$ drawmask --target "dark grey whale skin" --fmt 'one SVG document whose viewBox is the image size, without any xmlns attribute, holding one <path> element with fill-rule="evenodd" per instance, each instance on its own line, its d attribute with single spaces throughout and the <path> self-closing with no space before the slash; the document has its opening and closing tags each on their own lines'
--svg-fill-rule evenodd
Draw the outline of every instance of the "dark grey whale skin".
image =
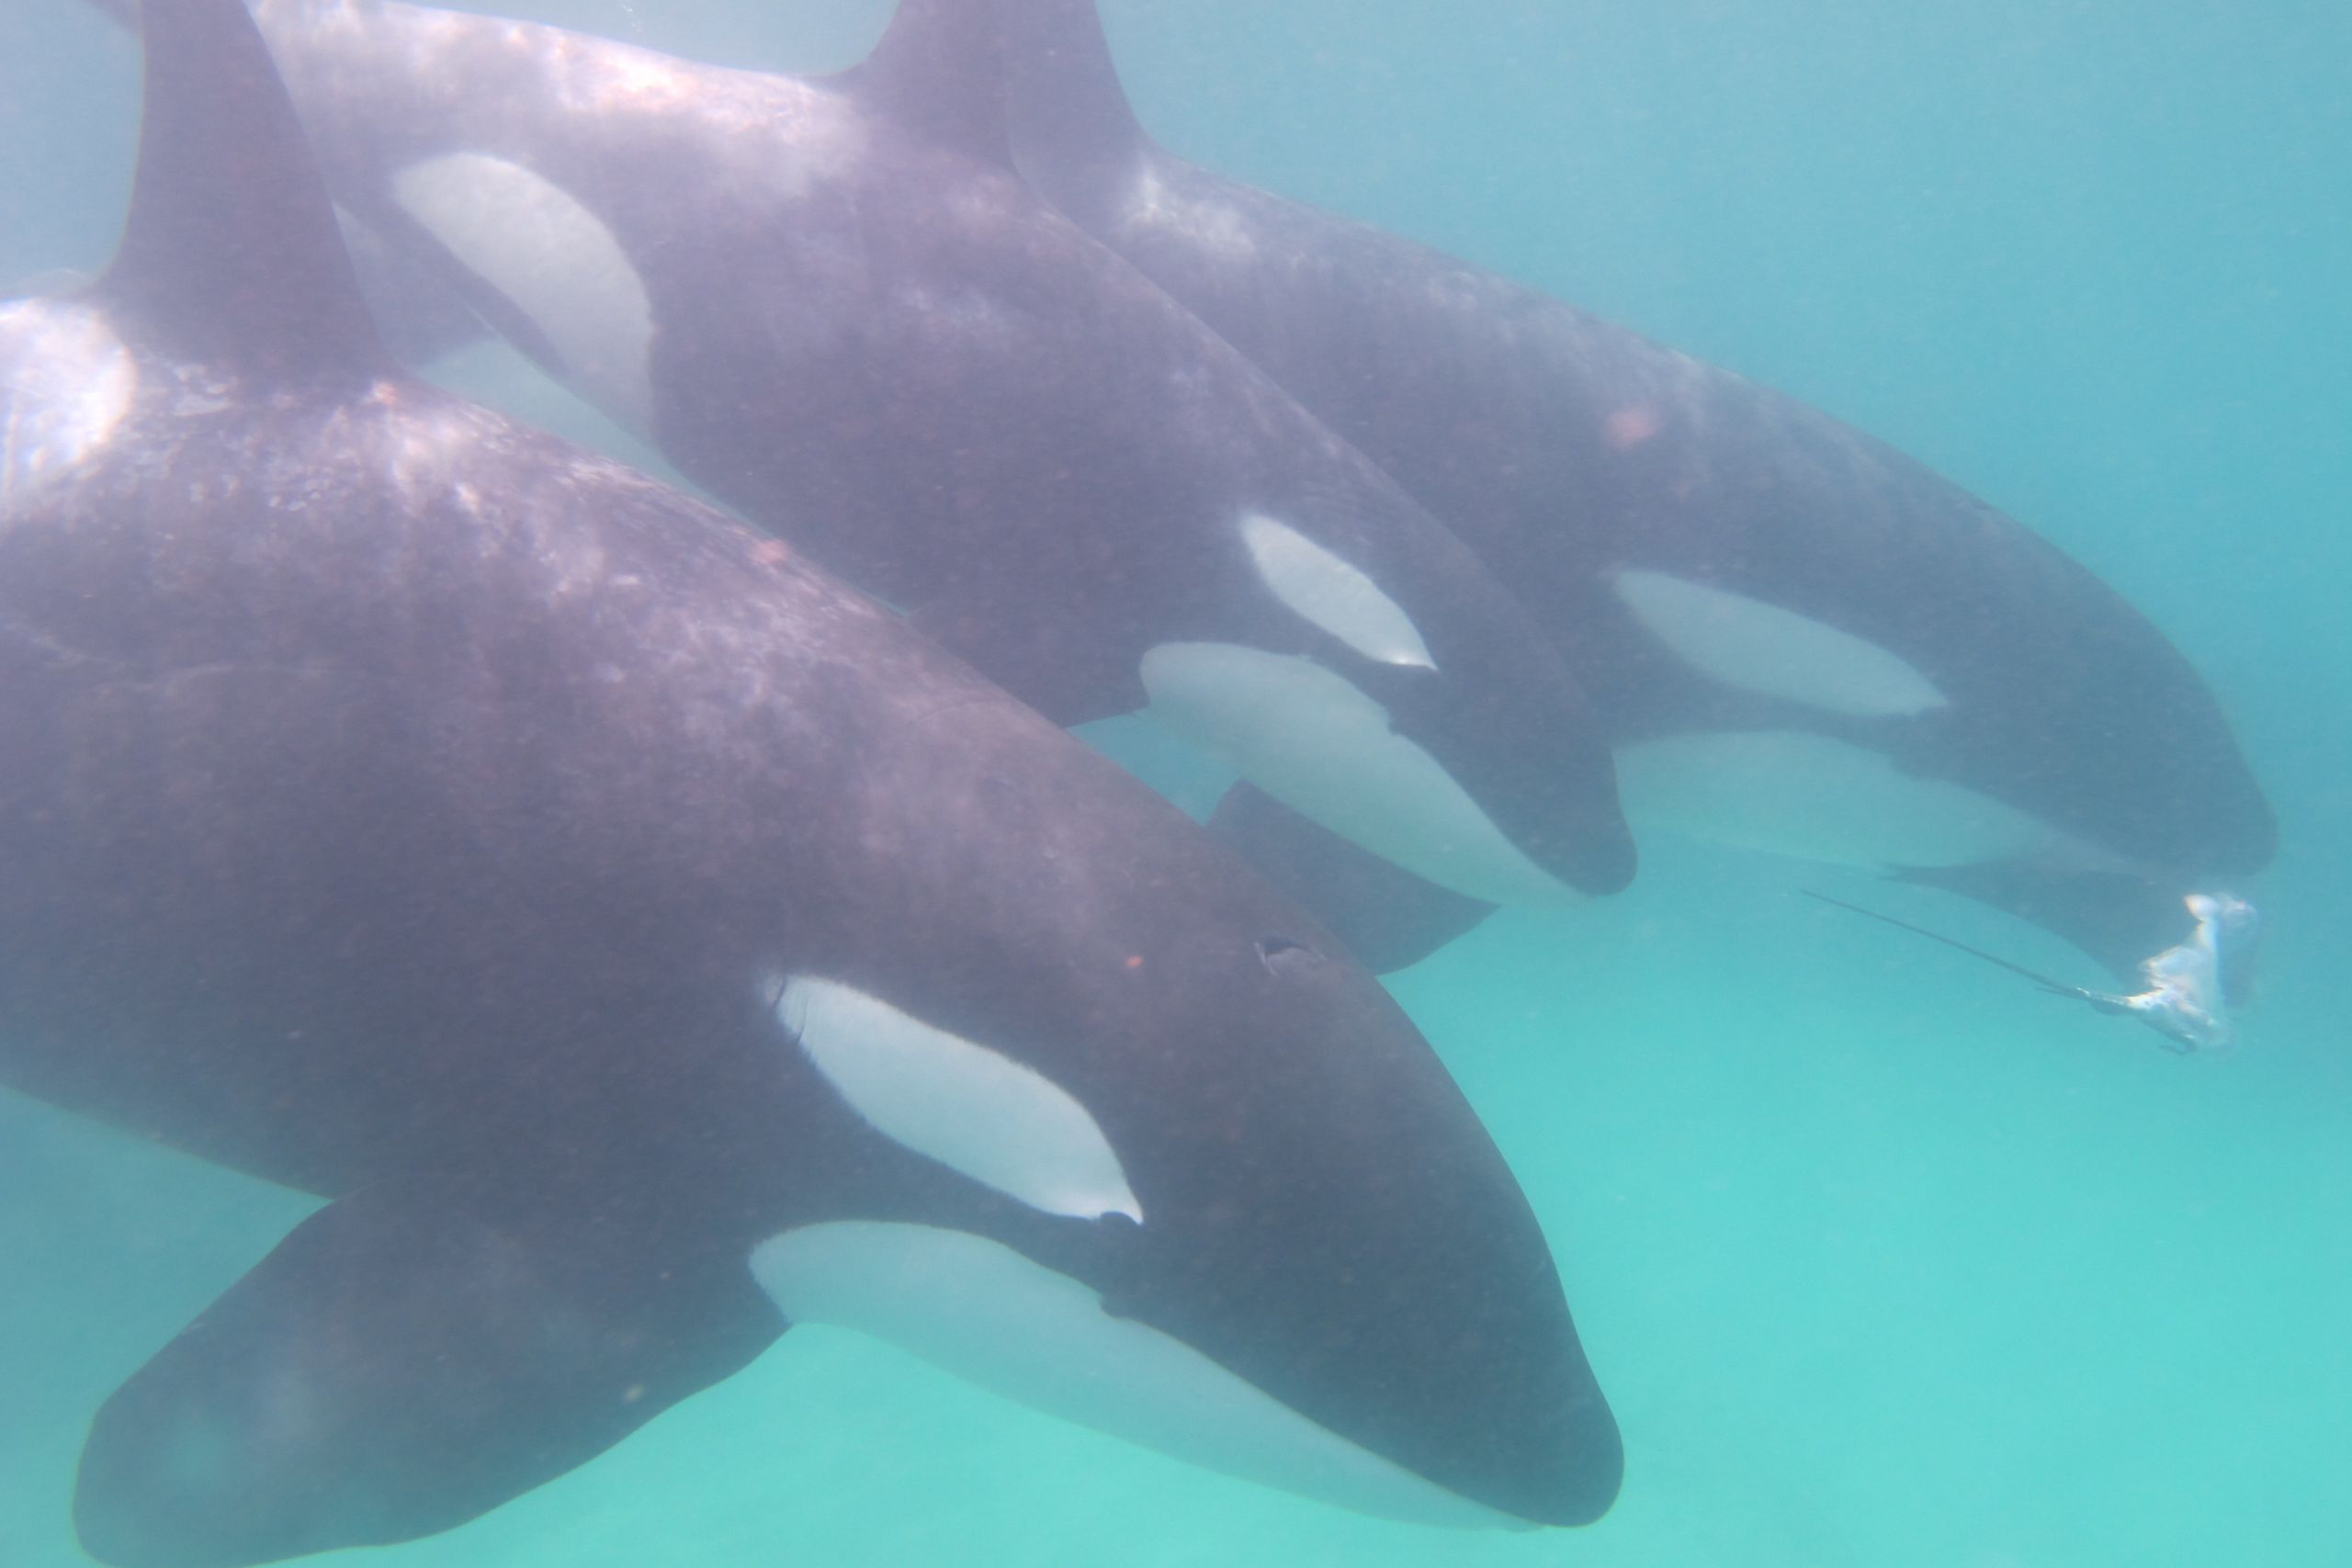
<svg viewBox="0 0 2352 1568">
<path fill-rule="evenodd" d="M 2252 876 L 2275 849 L 2270 811 L 2212 694 L 2165 637 L 2097 578 L 2016 522 L 1884 444 L 1800 403 L 1456 258 L 1199 168 L 1154 144 L 1126 105 L 1092 0 L 907 0 L 935 35 L 967 37 L 965 59 L 1002 62 L 1016 163 L 1034 186 L 1248 355 L 1333 430 L 1368 454 L 1476 551 L 1534 612 L 1589 692 L 1612 742 L 1699 728 L 1812 728 L 1889 754 L 1905 773 L 1962 784 L 2063 829 L 2119 862 L 2092 872 L 2014 862 L 1909 873 L 2049 925 L 2123 971 L 2188 929 L 2181 893 Z M 1656 570 L 1781 604 L 1892 649 L 1933 681 L 1951 705 L 1906 718 L 1849 719 L 1728 691 L 1683 670 L 1634 623 L 1608 583 L 1626 567 Z M 1357 859 L 1261 800 L 1237 804 L 1245 840 L 1273 866 L 1328 867 Z M 1374 874 L 1411 900 L 1411 882 L 1386 867 L 1303 871 L 1295 891 L 1341 919 Z M 1459 925 L 1463 900 L 1428 899 L 1432 938 Z"/>
<path fill-rule="evenodd" d="M 1614 1496 L 1622 1456 L 1532 1213 L 1476 1118 L 1411 1025 L 1329 937 L 1143 786 L 774 541 L 632 473 L 404 378 L 382 363 L 291 110 L 234 0 L 150 0 L 146 121 L 131 215 L 115 266 L 89 294 L 0 306 L 0 1083 L 330 1201 L 117 1392 L 93 1423 L 75 1501 L 84 1542 L 119 1568 L 208 1568 L 411 1538 L 452 1527 L 566 1471 L 755 1354 L 786 1326 L 747 1272 L 746 1249 L 791 1225 L 847 1217 L 963 1227 L 1071 1276 L 1326 1427 L 1446 1487 L 1534 1522 L 1590 1519 Z M 883 1136 L 846 1106 L 782 1030 L 770 1005 L 781 973 L 837 978 L 1013 1055 L 1079 1099 L 1115 1148 L 1148 1222 L 1058 1219 L 1012 1201 Z"/>
<path fill-rule="evenodd" d="M 335 200 L 385 244 L 462 290 L 492 325 L 594 401 L 601 392 L 513 299 L 455 257 L 399 203 L 395 180 L 423 159 L 475 152 L 522 164 L 582 203 L 609 230 L 643 281 L 652 310 L 649 410 L 605 409 L 642 425 L 682 475 L 889 604 L 1023 700 L 1066 725 L 1136 710 L 1146 702 L 1137 664 L 1156 644 L 1216 640 L 1309 658 L 1351 681 L 1438 761 L 1525 855 L 1568 886 L 1596 895 L 1622 888 L 1634 870 L 1607 750 L 1566 663 L 1513 594 L 1388 477 L 1160 289 L 1039 199 L 1012 171 L 992 73 L 963 55 L 926 52 L 924 28 L 896 29 L 857 71 L 820 80 L 719 69 L 549 28 L 400 5 L 260 0 L 254 8 L 318 149 Z M 1363 570 L 1411 616 L 1434 659 L 1435 671 L 1369 660 L 1277 603 L 1250 566 L 1234 525 L 1250 512 L 1273 515 Z"/>
</svg>

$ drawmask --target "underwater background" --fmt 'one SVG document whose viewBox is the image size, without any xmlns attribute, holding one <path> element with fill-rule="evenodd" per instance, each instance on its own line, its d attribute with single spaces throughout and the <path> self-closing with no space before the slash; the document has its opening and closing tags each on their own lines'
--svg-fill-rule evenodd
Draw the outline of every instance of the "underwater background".
<svg viewBox="0 0 2352 1568">
<path fill-rule="evenodd" d="M 1429 241 L 1817 404 L 1914 454 L 2055 541 L 2148 613 L 2215 686 L 2280 818 L 2281 852 L 2254 892 L 2272 920 L 2264 995 L 2232 1056 L 2177 1059 L 2145 1032 L 2054 1000 L 1966 959 L 1802 899 L 1785 866 L 1653 838 L 1632 891 L 1570 915 L 1502 917 L 1393 984 L 1484 1116 L 1543 1217 L 1629 1453 L 1622 1501 L 1589 1530 L 1464 1536 L 1380 1523 L 1195 1471 L 996 1400 L 874 1342 L 811 1326 L 590 1465 L 459 1531 L 377 1555 L 384 1568 L 633 1564 L 1738 1564 L 1740 1568 L 1973 1568 L 2352 1563 L 2352 1046 L 2339 1006 L 2352 964 L 2352 8 L 2319 0 L 1932 0 L 1899 6 L 1849 0 L 1103 0 L 1114 47 L 1145 124 L 1175 151 L 1226 174 Z M 76 1564 L 67 1509 L 82 1430 L 107 1393 L 278 1238 L 308 1201 L 0 1093 L 0 1568 Z M 105 261 L 119 221 L 136 127 L 137 51 L 76 0 L 0 3 L 0 292 Z M 888 0 L 554 0 L 500 8 L 722 62 L 806 71 L 850 63 L 881 29 Z M 453 372 L 472 390 L 592 438 L 597 426 L 512 361 L 480 355 Z M 2102 984 L 2088 962 L 2035 931 L 1951 906 L 1941 925 L 2041 968 Z M 1204 783 L 1164 757 L 1128 752 L 1185 797 Z"/>
</svg>

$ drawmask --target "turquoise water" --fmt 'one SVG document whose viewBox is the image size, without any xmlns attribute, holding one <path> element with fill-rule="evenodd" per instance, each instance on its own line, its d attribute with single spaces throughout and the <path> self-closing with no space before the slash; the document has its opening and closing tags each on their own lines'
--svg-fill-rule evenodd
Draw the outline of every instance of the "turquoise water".
<svg viewBox="0 0 2352 1568">
<path fill-rule="evenodd" d="M 1372 1522 L 1192 1471 L 1002 1404 L 865 1340 L 810 1328 L 592 1465 L 462 1531 L 380 1555 L 387 1567 L 631 1563 L 1438 1563 L 1980 1568 L 2352 1563 L 2352 1062 L 2335 1003 L 2352 930 L 2352 12 L 2322 4 L 1596 4 L 1111 0 L 1108 16 L 1144 119 L 1176 149 L 1218 169 L 1432 241 L 1805 398 L 1900 445 L 2031 524 L 2120 587 L 2181 644 L 2220 693 L 2281 818 L 2283 852 L 2258 891 L 2274 921 L 2266 997 L 2234 1057 L 2175 1060 L 2143 1033 L 2038 996 L 1943 952 L 1800 904 L 1769 862 L 1654 842 L 1634 891 L 1576 917 L 1505 919 L 1396 982 L 1518 1169 L 1553 1237 L 1589 1348 L 1627 1433 L 1628 1484 L 1610 1518 L 1586 1531 L 1464 1538 Z M 300 1201 L 20 1101 L 0 1098 L 0 1565 L 75 1563 L 65 1508 L 82 1426 L 108 1391 L 283 1234 Z M 0 279 L 103 261 L 118 216 L 133 130 L 136 56 L 68 0 L 14 0 L 0 11 Z M 608 0 L 530 13 L 712 58 L 801 69 L 854 59 L 884 7 L 809 0 L 780 22 L 752 0 Z M 1982 927 L 2007 953 L 2088 978 L 2081 961 L 2024 931 Z M 535 409 L 543 393 L 495 368 L 478 373 Z"/>
</svg>

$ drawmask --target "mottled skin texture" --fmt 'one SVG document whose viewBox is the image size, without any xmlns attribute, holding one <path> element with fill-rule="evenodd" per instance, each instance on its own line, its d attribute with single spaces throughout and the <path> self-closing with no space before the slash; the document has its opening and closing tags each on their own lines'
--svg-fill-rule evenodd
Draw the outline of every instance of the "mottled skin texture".
<svg viewBox="0 0 2352 1568">
<path fill-rule="evenodd" d="M 850 1218 L 976 1232 L 1071 1278 L 1334 1432 L 1471 1499 L 1541 1522 L 1590 1519 L 1614 1496 L 1622 1457 L 1532 1213 L 1486 1134 L 1411 1024 L 1323 932 L 1148 789 L 777 542 L 633 473 L 385 369 L 322 186 L 260 39 L 237 0 L 148 0 L 145 123 L 132 207 L 115 265 L 86 296 L 0 305 L 0 1082 L 234 1168 L 332 1199 L 108 1400 L 84 1450 L 75 1518 L 92 1553 L 122 1568 L 221 1568 L 443 1530 L 572 1467 L 756 1353 L 785 1326 L 748 1273 L 748 1250 L 792 1226 Z M 777 987 L 794 975 L 850 985 L 1027 1066 L 1082 1105 L 1113 1149 L 1144 1223 L 1047 1215 L 888 1139 L 842 1101 L 776 1018 Z"/>
<path fill-rule="evenodd" d="M 2161 633 L 2088 572 L 2015 522 L 1883 444 L 1789 399 L 1453 257 L 1199 169 L 1150 143 L 1126 108 L 1090 0 L 994 0 L 1019 167 L 1040 191 L 1253 359 L 1320 419 L 1378 462 L 1472 547 L 1533 610 L 1590 693 L 1613 741 L 1704 728 L 1810 728 L 1889 753 L 1908 773 L 1951 780 L 2015 806 L 2117 858 L 2157 889 L 2175 926 L 2184 887 L 2251 875 L 2273 852 L 2271 817 L 2211 693 Z M 1633 621 L 1608 584 L 1626 566 L 1666 571 L 1781 604 L 1891 649 L 1932 680 L 1951 705 L 1915 716 L 1859 720 L 1724 689 L 1684 669 Z M 916 0 L 931 26 L 975 28 L 973 8 Z M 1987 872 L 1970 889 L 2014 907 L 2035 894 Z M 2091 914 L 2058 910 L 2068 892 L 2044 886 L 2036 914 L 2082 928 Z M 2145 899 L 2116 885 L 2089 902 Z"/>
<path fill-rule="evenodd" d="M 1314 658 L 1357 683 L 1446 765 L 1530 857 L 1574 886 L 1606 892 L 1633 871 L 1607 760 L 1563 662 L 1512 596 L 1392 481 L 1159 289 L 1046 206 L 1011 171 L 875 110 L 860 85 L 723 71 L 548 28 L 403 6 L 267 0 L 257 8 L 340 201 L 390 242 L 431 257 L 439 247 L 393 199 L 400 172 L 433 156 L 479 152 L 521 164 L 586 205 L 616 236 L 651 299 L 650 432 L 684 474 L 888 601 L 1025 701 L 1066 724 L 1140 707 L 1142 653 L 1167 641 L 1227 641 Z M 1434 657 L 1438 673 L 1374 663 L 1301 619 L 1266 591 L 1234 531 L 1250 511 L 1276 516 L 1364 570 L 1408 613 Z M 440 265 L 518 343 L 595 394 L 527 318 L 440 252 Z"/>
<path fill-rule="evenodd" d="M 332 398 L 254 389 L 211 368 L 146 358 L 124 428 L 71 473 L 12 491 L 0 531 L 0 1070 L 16 1088 L 326 1196 L 417 1182 L 501 1235 L 628 1235 L 631 1267 L 683 1269 L 698 1281 L 661 1330 L 752 1348 L 775 1328 L 741 1275 L 746 1247 L 814 1216 L 932 1219 L 993 1234 L 1080 1278 L 1348 1434 L 1474 1495 L 1546 1517 L 1586 1516 L 1614 1488 L 1614 1445 L 1525 1202 L 1439 1066 L 1367 976 L 1317 954 L 1330 941 L 1145 789 L 775 545 L 627 472 L 412 383 L 385 378 Z M 1143 1229 L 1037 1216 L 881 1140 L 838 1104 L 766 1012 L 766 976 L 789 970 L 842 978 L 1032 1063 L 1087 1105 L 1108 1134 L 1150 1219 Z M 1305 943 L 1265 961 L 1261 938 Z"/>
</svg>

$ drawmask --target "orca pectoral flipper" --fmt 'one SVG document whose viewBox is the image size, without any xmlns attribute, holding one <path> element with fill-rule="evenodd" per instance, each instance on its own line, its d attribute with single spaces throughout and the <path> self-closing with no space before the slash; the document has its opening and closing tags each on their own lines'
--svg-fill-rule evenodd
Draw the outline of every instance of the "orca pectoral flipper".
<svg viewBox="0 0 2352 1568">
<path fill-rule="evenodd" d="M 74 1518 L 86 1551 L 118 1568 L 232 1568 L 342 1547 L 393 1543 L 452 1528 L 584 1462 L 673 1403 L 740 1369 L 784 1326 L 744 1270 L 646 1259 L 577 1241 L 604 1228 L 587 1222 L 563 1227 L 561 1242 L 523 1235 L 473 1216 L 441 1185 L 397 1183 L 346 1197 L 311 1216 L 116 1392 L 97 1415 L 81 1461 Z"/>
</svg>

